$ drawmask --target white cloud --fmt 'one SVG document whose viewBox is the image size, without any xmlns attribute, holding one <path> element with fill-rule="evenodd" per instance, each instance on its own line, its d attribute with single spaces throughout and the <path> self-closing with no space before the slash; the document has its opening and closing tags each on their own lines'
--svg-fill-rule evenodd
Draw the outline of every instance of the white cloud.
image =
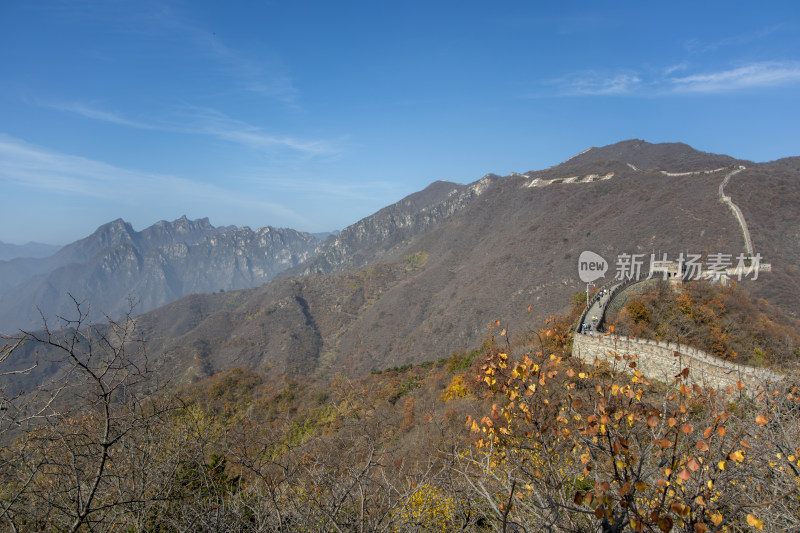
<svg viewBox="0 0 800 533">
<path fill-rule="evenodd" d="M 263 129 L 240 120 L 234 119 L 214 109 L 194 106 L 187 106 L 182 110 L 179 122 L 171 125 L 165 125 L 164 129 L 186 133 L 200 133 L 253 148 L 264 150 L 287 149 L 311 156 L 320 155 L 327 155 L 338 152 L 339 148 L 331 141 L 298 139 L 288 136 L 277 136 L 266 133 Z"/>
<path fill-rule="evenodd" d="M 71 103 L 49 103 L 39 104 L 53 109 L 75 113 L 89 119 L 142 129 L 159 129 L 154 126 L 141 121 L 132 120 L 113 112 L 101 110 L 84 103 L 73 102 Z"/>
<path fill-rule="evenodd" d="M 561 86 L 563 92 L 570 95 L 618 95 L 629 94 L 637 91 L 643 81 L 638 75 L 630 72 L 615 74 L 603 74 L 592 71 L 588 71 L 579 73 L 554 81 Z"/>
<path fill-rule="evenodd" d="M 64 200 L 77 195 L 96 199 L 113 204 L 141 206 L 191 205 L 200 208 L 207 207 L 209 211 L 223 209 L 243 211 L 258 211 L 274 214 L 301 224 L 309 224 L 305 218 L 279 204 L 260 200 L 254 195 L 170 175 L 150 173 L 127 169 L 82 157 L 53 152 L 0 133 L 0 185 L 6 187 L 10 186 L 64 196 Z"/>
<path fill-rule="evenodd" d="M 309 140 L 270 134 L 259 127 L 230 117 L 223 113 L 214 109 L 195 106 L 185 106 L 171 115 L 148 121 L 130 119 L 119 113 L 103 110 L 86 103 L 73 102 L 71 103 L 45 103 L 40 105 L 50 108 L 77 114 L 89 119 L 140 129 L 166 131 L 194 135 L 199 134 L 242 145 L 252 149 L 269 151 L 288 150 L 308 156 L 331 155 L 341 151 L 338 143 L 326 140 Z"/>
<path fill-rule="evenodd" d="M 659 70 L 651 69 L 646 72 L 628 71 L 617 73 L 601 73 L 593 70 L 576 73 L 550 82 L 559 87 L 562 94 L 571 95 L 617 95 L 650 96 L 673 94 L 702 93 L 706 94 L 723 93 L 753 89 L 759 89 L 800 84 L 800 62 L 788 61 L 771 61 L 750 64 L 730 69 L 676 76 L 675 73 L 688 71 L 690 67 L 687 63 L 680 63 Z"/>
<path fill-rule="evenodd" d="M 678 64 L 670 66 L 665 68 L 663 72 L 664 76 L 668 76 L 678 71 L 682 71 L 688 69 L 688 64 L 685 62 L 683 62 Z"/>
<path fill-rule="evenodd" d="M 729 92 L 743 89 L 772 87 L 790 85 L 800 83 L 800 63 L 794 62 L 761 62 L 726 70 L 698 74 L 677 78 L 671 78 L 667 81 L 672 85 L 672 91 L 680 93 L 710 93 Z"/>
<path fill-rule="evenodd" d="M 724 48 L 745 46 L 762 40 L 777 32 L 789 29 L 788 25 L 782 24 L 777 24 L 759 30 L 745 33 L 737 32 L 731 36 L 713 42 L 705 43 L 698 39 L 692 39 L 686 43 L 687 50 L 692 51 L 709 52 Z"/>
</svg>

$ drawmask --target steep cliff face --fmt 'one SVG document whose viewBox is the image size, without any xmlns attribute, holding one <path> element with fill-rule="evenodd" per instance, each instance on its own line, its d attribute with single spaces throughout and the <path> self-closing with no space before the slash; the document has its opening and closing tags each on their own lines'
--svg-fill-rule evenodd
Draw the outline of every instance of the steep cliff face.
<svg viewBox="0 0 800 533">
<path fill-rule="evenodd" d="M 469 186 L 443 181 L 437 181 L 422 191 L 413 194 L 344 229 L 333 239 L 329 239 L 320 246 L 316 255 L 311 261 L 289 273 L 304 275 L 335 272 L 354 267 L 359 267 L 382 259 L 404 248 L 417 236 L 431 229 L 464 208 L 499 177 L 490 175 Z"/>
<path fill-rule="evenodd" d="M 102 313 L 114 316 L 124 313 L 129 305 L 128 296 L 137 302 L 136 312 L 144 312 L 177 299 L 187 294 L 247 288 L 269 281 L 282 271 L 308 259 L 320 241 L 313 236 L 292 230 L 266 227 L 254 231 L 249 228 L 214 228 L 207 219 L 191 221 L 183 217 L 173 222 L 159 222 L 141 232 L 134 231 L 130 224 L 120 219 L 102 226 L 90 236 L 66 247 L 52 258 L 38 262 L 13 262 L 3 265 L 9 273 L 15 267 L 25 267 L 26 275 L 9 276 L 0 290 L 0 331 L 37 327 L 41 321 L 40 311 L 46 318 L 71 312 L 73 304 L 70 294 L 79 300 L 90 302 L 95 314 L 92 318 L 102 319 Z"/>
</svg>

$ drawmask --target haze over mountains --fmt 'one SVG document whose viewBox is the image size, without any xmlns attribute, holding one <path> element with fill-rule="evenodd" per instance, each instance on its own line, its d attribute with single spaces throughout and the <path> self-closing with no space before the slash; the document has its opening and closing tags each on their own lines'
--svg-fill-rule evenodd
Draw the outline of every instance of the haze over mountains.
<svg viewBox="0 0 800 533">
<path fill-rule="evenodd" d="M 55 253 L 61 248 L 60 246 L 34 242 L 30 242 L 22 245 L 6 243 L 0 241 L 0 261 L 6 261 L 18 258 L 43 258 L 51 255 Z"/>
<path fill-rule="evenodd" d="M 67 312 L 74 306 L 70 294 L 78 300 L 90 302 L 95 312 L 93 319 L 102 319 L 104 313 L 114 318 L 127 310 L 129 296 L 137 301 L 137 312 L 147 311 L 188 294 L 248 288 L 270 280 L 279 272 L 306 260 L 320 242 L 315 236 L 289 229 L 265 227 L 254 231 L 247 227 L 213 227 L 207 218 L 191 221 L 184 217 L 172 222 L 161 221 L 139 232 L 121 218 L 101 226 L 90 236 L 66 246 L 53 255 L 42 259 L 17 259 L 0 263 L 0 331 L 10 331 L 19 328 L 30 329 L 42 324 L 40 313 L 48 318 Z"/>
<path fill-rule="evenodd" d="M 518 333 L 567 306 L 572 295 L 586 289 L 576 274 L 579 253 L 590 249 L 607 259 L 611 270 L 597 284 L 612 280 L 618 254 L 661 252 L 676 260 L 680 252 L 739 255 L 745 249 L 741 229 L 729 207 L 718 198 L 720 182 L 736 167 L 746 167 L 732 178 L 724 191 L 744 212 L 756 250 L 774 271 L 741 282 L 752 292 L 780 306 L 786 314 L 797 318 L 800 293 L 800 157 L 761 164 L 697 151 L 683 144 L 652 144 L 635 139 L 602 148 L 592 148 L 554 167 L 503 177 L 490 174 L 468 185 L 439 181 L 322 241 L 292 230 L 211 227 L 207 220 L 163 222 L 138 233 L 120 219 L 104 226 L 88 238 L 68 246 L 50 258 L 0 263 L 3 330 L 36 320 L 35 305 L 50 305 L 47 315 L 71 311 L 67 291 L 110 314 L 123 312 L 128 292 L 139 300 L 138 313 L 175 300 L 137 318 L 151 353 L 164 354 L 178 382 L 196 380 L 239 365 L 277 376 L 343 372 L 362 374 L 372 370 L 445 357 L 453 350 L 474 347 L 488 334 L 487 325 L 498 318 Z"/>
</svg>

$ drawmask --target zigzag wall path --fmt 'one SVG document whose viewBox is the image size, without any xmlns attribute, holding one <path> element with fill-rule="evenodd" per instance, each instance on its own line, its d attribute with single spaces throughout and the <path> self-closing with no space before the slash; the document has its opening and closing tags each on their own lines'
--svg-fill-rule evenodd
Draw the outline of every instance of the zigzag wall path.
<svg viewBox="0 0 800 533">
<path fill-rule="evenodd" d="M 620 337 L 598 333 L 588 334 L 581 332 L 584 321 L 598 314 L 597 328 L 602 329 L 606 311 L 611 305 L 613 299 L 631 285 L 631 281 L 613 283 L 606 286 L 608 296 L 602 297 L 596 295 L 582 315 L 573 337 L 572 355 L 589 363 L 605 362 L 616 370 L 631 369 L 630 364 L 635 362 L 635 368 L 649 378 L 670 383 L 685 368 L 689 369 L 688 381 L 702 386 L 723 389 L 740 381 L 752 388 L 768 383 L 782 380 L 783 376 L 772 371 L 722 360 L 704 351 L 682 344 L 629 337 Z M 726 175 L 719 187 L 720 200 L 728 205 L 735 216 L 743 234 L 747 254 L 753 256 L 752 241 L 742 211 L 724 193 L 724 188 L 730 179 L 745 167 L 739 167 Z M 726 170 L 718 169 L 713 171 L 687 172 L 677 175 L 704 174 Z M 633 170 L 639 169 L 629 164 Z"/>
</svg>

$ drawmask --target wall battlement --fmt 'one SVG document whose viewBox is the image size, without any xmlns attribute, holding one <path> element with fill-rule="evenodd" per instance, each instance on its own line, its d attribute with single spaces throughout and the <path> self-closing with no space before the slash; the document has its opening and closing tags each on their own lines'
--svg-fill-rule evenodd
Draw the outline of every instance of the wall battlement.
<svg viewBox="0 0 800 533">
<path fill-rule="evenodd" d="M 614 367 L 621 369 L 631 360 L 623 360 L 622 356 L 635 356 L 636 368 L 649 378 L 670 382 L 685 368 L 689 368 L 688 381 L 706 387 L 723 389 L 740 381 L 753 388 L 758 385 L 768 382 L 776 382 L 782 380 L 783 376 L 769 370 L 724 361 L 704 351 L 688 346 L 676 343 L 609 335 L 596 335 L 592 336 L 574 333 L 572 355 L 594 365 L 596 361 L 603 361 Z"/>
</svg>

